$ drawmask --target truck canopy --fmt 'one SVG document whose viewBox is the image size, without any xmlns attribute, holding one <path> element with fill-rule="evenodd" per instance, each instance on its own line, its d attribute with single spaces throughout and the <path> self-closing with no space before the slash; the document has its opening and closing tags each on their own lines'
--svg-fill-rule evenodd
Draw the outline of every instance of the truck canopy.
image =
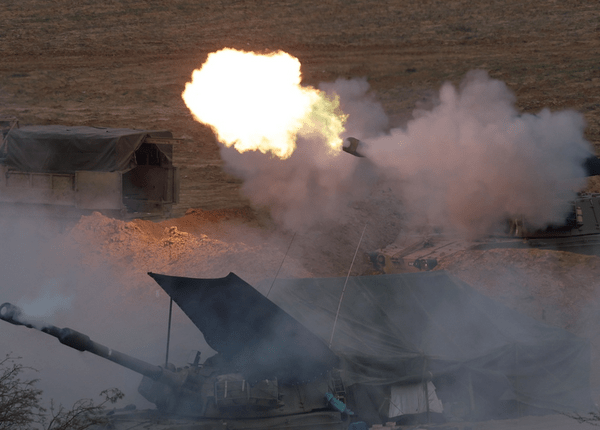
<svg viewBox="0 0 600 430">
<path fill-rule="evenodd" d="M 72 173 L 79 171 L 125 172 L 130 170 L 137 166 L 135 153 L 146 137 L 169 139 L 173 137 L 171 131 L 162 131 L 73 126 L 50 125 L 46 126 L 28 126 L 12 129 L 8 135 L 2 152 L 7 166 L 21 171 L 63 173 Z M 164 156 L 171 160 L 171 152 L 161 150 L 161 145 L 157 145 Z"/>
</svg>

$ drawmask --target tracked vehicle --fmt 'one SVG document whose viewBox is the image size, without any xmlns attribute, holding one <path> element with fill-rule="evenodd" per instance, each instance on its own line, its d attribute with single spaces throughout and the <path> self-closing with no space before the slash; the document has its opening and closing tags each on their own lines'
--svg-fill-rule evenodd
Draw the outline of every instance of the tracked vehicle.
<svg viewBox="0 0 600 430">
<path fill-rule="evenodd" d="M 503 233 L 485 236 L 475 240 L 445 232 L 441 228 L 432 227 L 423 233 L 409 232 L 400 236 L 397 240 L 384 248 L 366 254 L 365 256 L 376 272 L 385 274 L 427 271 L 434 269 L 440 261 L 460 251 L 471 250 L 481 250 L 499 248 L 532 248 L 558 250 L 590 255 L 600 255 L 600 193 L 579 193 L 571 203 L 571 210 L 562 224 L 548 226 L 542 229 L 531 227 L 526 219 L 516 218 L 507 220 Z M 591 155 L 583 161 L 583 166 L 586 176 L 600 176 L 600 158 Z M 344 142 L 344 151 L 357 157 L 364 157 L 361 150 L 365 143 L 351 137 Z"/>
<path fill-rule="evenodd" d="M 346 429 L 349 424 L 348 416 L 352 413 L 344 405 L 344 386 L 336 369 L 337 358 L 323 342 L 290 316 L 232 273 L 225 279 L 231 286 L 223 287 L 218 280 L 210 281 L 190 299 L 188 288 L 190 279 L 150 274 L 183 310 L 203 333 L 208 344 L 219 353 L 201 363 L 199 352 L 193 362 L 180 368 L 167 363 L 163 366 L 156 366 L 112 349 L 93 341 L 85 334 L 27 318 L 19 308 L 9 303 L 0 306 L 0 319 L 12 324 L 35 328 L 58 339 L 61 343 L 79 351 L 86 351 L 125 367 L 144 376 L 137 390 L 142 396 L 156 406 L 155 410 L 115 413 L 110 416 L 110 429 L 130 429 L 133 424 L 150 429 L 193 430 L 290 429 Z"/>
<path fill-rule="evenodd" d="M 591 255 L 600 255 L 600 194 L 580 193 L 572 203 L 572 211 L 562 225 L 553 225 L 543 229 L 536 229 L 529 227 L 524 219 L 512 219 L 507 221 L 504 234 L 486 236 L 476 240 L 471 240 L 439 231 L 421 235 L 413 234 L 403 235 L 395 242 L 382 249 L 366 254 L 367 258 L 375 270 L 382 273 L 400 273 L 432 270 L 444 259 L 460 251 L 473 250 L 483 250 L 501 248 L 529 248 L 555 250 Z"/>
</svg>

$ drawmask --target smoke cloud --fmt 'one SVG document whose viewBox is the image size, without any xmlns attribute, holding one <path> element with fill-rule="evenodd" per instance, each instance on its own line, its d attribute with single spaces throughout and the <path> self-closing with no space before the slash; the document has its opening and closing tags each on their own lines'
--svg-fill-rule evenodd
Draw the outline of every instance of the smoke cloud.
<svg viewBox="0 0 600 430">
<path fill-rule="evenodd" d="M 30 300 L 22 298 L 15 304 L 21 309 L 28 320 L 35 319 L 44 319 L 46 322 L 58 312 L 70 309 L 73 301 L 73 296 L 66 296 L 56 291 L 59 287 L 57 280 L 52 280 L 44 283 L 41 287 L 40 295 L 37 296 Z"/>
<path fill-rule="evenodd" d="M 133 282 L 131 271 L 125 272 L 100 256 L 95 264 L 82 265 L 80 248 L 56 228 L 59 221 L 33 217 L 30 211 L 29 217 L 7 217 L 0 219 L 0 258 L 2 265 L 3 282 L 0 288 L 0 303 L 9 302 L 22 308 L 24 318 L 39 329 L 49 323 L 61 328 L 68 327 L 88 335 L 93 340 L 106 346 L 156 365 L 164 365 L 166 344 L 169 298 L 150 277 L 141 280 L 142 284 Z M 132 402 L 140 407 L 154 407 L 136 392 L 142 375 L 87 352 L 80 352 L 59 343 L 56 338 L 32 329 L 0 321 L 0 354 L 20 357 L 23 365 L 38 370 L 24 377 L 39 379 L 37 387 L 43 390 L 43 397 L 46 407 L 51 399 L 69 408 L 79 399 L 88 398 L 100 402 L 99 392 L 116 386 L 126 394 L 119 407 Z M 200 348 L 205 352 L 210 351 L 201 334 L 178 308 L 174 306 L 169 361 L 181 365 L 186 364 L 191 350 Z"/>
<path fill-rule="evenodd" d="M 349 203 L 349 197 L 366 196 L 376 177 L 370 169 L 360 164 L 353 156 L 331 153 L 319 138 L 310 139 L 299 136 L 296 151 L 287 160 L 280 160 L 258 152 L 239 153 L 232 149 L 222 149 L 222 156 L 226 163 L 226 168 L 233 174 L 244 179 L 242 189 L 255 205 L 268 207 L 275 219 L 283 226 L 293 229 L 298 229 L 312 225 L 324 219 L 336 219 L 344 215 L 339 209 Z M 359 176 L 363 181 L 356 180 Z"/>
<path fill-rule="evenodd" d="M 488 232 L 508 217 L 523 217 L 538 228 L 553 223 L 562 223 L 569 208 L 568 201 L 585 185 L 583 161 L 592 151 L 583 137 L 584 123 L 582 116 L 574 111 L 551 112 L 545 108 L 538 115 L 528 114 L 519 115 L 514 105 L 515 97 L 502 82 L 490 79 L 485 72 L 477 71 L 468 74 L 458 89 L 447 83 L 440 90 L 438 105 L 429 111 L 417 111 L 405 128 L 392 130 L 390 135 L 372 140 L 366 151 L 367 156 L 391 178 L 401 184 L 402 192 L 400 196 L 411 213 L 418 214 L 427 222 L 477 234 Z"/>
<path fill-rule="evenodd" d="M 571 111 L 550 112 L 547 108 L 536 114 L 520 114 L 515 105 L 516 97 L 503 82 L 491 79 L 485 71 L 469 72 L 457 88 L 448 82 L 441 87 L 438 99 L 431 110 L 417 109 L 404 127 L 389 129 L 387 117 L 364 79 L 342 80 L 320 85 L 322 91 L 339 96 L 341 110 L 348 114 L 344 137 L 352 136 L 361 139 L 364 145 L 358 149 L 367 158 L 359 159 L 344 153 L 331 154 L 323 150 L 324 145 L 316 139 L 298 139 L 296 152 L 286 161 L 255 153 L 239 153 L 223 148 L 222 155 L 229 169 L 244 180 L 243 191 L 256 205 L 269 207 L 275 219 L 285 227 L 296 230 L 307 228 L 322 220 L 340 220 L 348 211 L 349 205 L 363 201 L 377 190 L 387 189 L 386 200 L 376 202 L 382 207 L 401 203 L 408 227 L 435 226 L 472 236 L 491 232 L 503 225 L 508 217 L 523 217 L 535 227 L 564 222 L 570 208 L 570 201 L 585 184 L 583 161 L 593 151 L 583 136 L 585 123 L 581 114 Z"/>
</svg>

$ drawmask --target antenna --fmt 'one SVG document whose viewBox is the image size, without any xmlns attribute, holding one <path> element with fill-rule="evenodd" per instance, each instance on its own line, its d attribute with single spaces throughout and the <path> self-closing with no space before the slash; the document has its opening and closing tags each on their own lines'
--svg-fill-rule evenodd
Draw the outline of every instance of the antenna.
<svg viewBox="0 0 600 430">
<path fill-rule="evenodd" d="M 339 301 L 334 322 L 330 339 L 329 344 L 329 348 L 331 348 L 335 331 L 338 318 L 343 298 L 351 271 L 361 243 L 367 226 L 367 222 L 364 227 L 356 249 L 345 281 Z"/>
<path fill-rule="evenodd" d="M 267 299 L 275 282 L 282 266 L 289 251 L 291 247 L 293 241 L 296 235 L 296 232 L 295 232 L 289 244 L 283 259 L 278 269 L 270 287 L 266 295 Z"/>
</svg>

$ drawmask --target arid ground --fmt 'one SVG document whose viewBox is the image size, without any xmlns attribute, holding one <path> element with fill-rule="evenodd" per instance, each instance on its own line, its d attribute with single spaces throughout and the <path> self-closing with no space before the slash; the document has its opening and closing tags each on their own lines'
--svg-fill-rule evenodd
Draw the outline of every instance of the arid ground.
<svg viewBox="0 0 600 430">
<path fill-rule="evenodd" d="M 109 266 L 143 298 L 155 293 L 147 287 L 146 271 L 163 271 L 186 276 L 223 276 L 232 270 L 252 282 L 274 276 L 293 238 L 285 271 L 288 276 L 346 275 L 360 232 L 343 226 L 326 245 L 315 240 L 318 232 L 294 238 L 289 231 L 278 231 L 263 208 L 254 208 L 240 192 L 241 180 L 224 172 L 218 143 L 211 129 L 195 121 L 180 96 L 194 69 L 199 68 L 210 53 L 226 47 L 259 52 L 283 50 L 301 60 L 303 84 L 315 86 L 341 78 L 365 77 L 390 119 L 390 126 L 403 126 L 417 107 L 430 105 L 441 85 L 447 81 L 458 84 L 469 70 L 484 69 L 493 78 L 504 81 L 515 94 L 519 111 L 535 114 L 545 107 L 555 110 L 572 109 L 583 114 L 587 123 L 585 137 L 600 152 L 600 2 L 589 0 L 420 1 L 328 0 L 225 0 L 219 1 L 165 0 L 72 1 L 4 0 L 0 5 L 0 115 L 16 116 L 22 124 L 54 124 L 170 130 L 182 140 L 175 149 L 175 163 L 181 171 L 181 198 L 172 220 L 122 222 L 96 214 L 83 219 L 59 240 L 77 246 L 77 264 L 97 270 Z M 596 301 L 600 292 L 600 258 L 547 251 L 497 250 L 458 255 L 441 266 L 480 290 L 533 317 L 593 339 L 593 400 L 600 403 L 600 306 Z M 389 244 L 398 234 L 397 219 L 390 213 L 389 223 L 365 237 L 361 250 L 375 249 Z M 369 274 L 368 264 L 358 261 L 352 274 Z M 37 264 L 40 272 L 57 273 L 57 266 Z M 134 296 L 113 293 L 125 303 L 135 304 Z M 588 191 L 600 191 L 600 182 L 590 178 Z"/>
</svg>

